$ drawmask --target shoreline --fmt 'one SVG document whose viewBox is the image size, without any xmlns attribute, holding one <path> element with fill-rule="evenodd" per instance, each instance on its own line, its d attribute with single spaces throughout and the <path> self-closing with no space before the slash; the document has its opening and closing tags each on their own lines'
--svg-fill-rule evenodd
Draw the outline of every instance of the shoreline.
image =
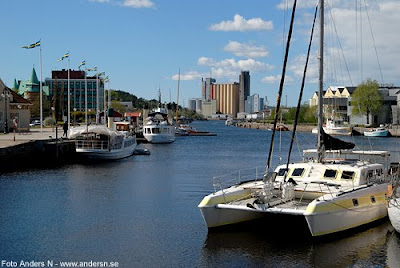
<svg viewBox="0 0 400 268">
<path fill-rule="evenodd" d="M 237 127 L 256 129 L 265 130 L 269 130 L 273 128 L 273 124 L 266 123 L 244 122 L 240 122 L 233 125 Z M 311 134 L 312 129 L 316 128 L 317 126 L 316 125 L 308 124 L 299 124 L 296 131 L 303 132 L 310 132 Z M 388 137 L 392 136 L 393 137 L 400 137 L 400 126 L 396 126 L 388 128 L 390 134 Z M 353 127 L 353 135 L 359 135 L 363 136 L 364 131 L 365 131 L 371 128 L 361 127 Z M 291 124 L 278 124 L 287 127 L 291 132 L 293 129 L 293 125 Z M 383 137 L 378 137 L 381 138 L 385 138 Z"/>
</svg>

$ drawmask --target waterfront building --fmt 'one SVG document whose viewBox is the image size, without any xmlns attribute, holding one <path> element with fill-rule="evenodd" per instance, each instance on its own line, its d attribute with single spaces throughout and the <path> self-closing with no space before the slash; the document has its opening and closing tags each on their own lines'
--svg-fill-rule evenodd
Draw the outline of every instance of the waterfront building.
<svg viewBox="0 0 400 268">
<path fill-rule="evenodd" d="M 241 73 L 239 76 L 239 105 L 238 110 L 239 108 L 239 112 L 245 112 L 245 102 L 248 96 L 250 96 L 250 76 L 249 71 L 241 71 Z"/>
<path fill-rule="evenodd" d="M 45 78 L 45 83 L 49 88 L 49 96 L 52 103 L 53 107 L 57 107 L 58 112 L 64 115 L 67 113 L 68 101 L 68 70 L 63 69 L 61 70 L 56 70 L 52 71 L 52 78 Z M 77 70 L 70 70 L 70 95 L 71 93 L 70 104 L 71 110 L 81 111 L 85 111 L 85 71 Z M 86 76 L 87 98 L 87 110 L 96 111 L 97 107 L 102 112 L 104 105 L 104 85 L 102 77 L 90 76 Z M 97 104 L 97 99 L 99 103 Z"/>
<path fill-rule="evenodd" d="M 341 86 L 337 87 L 333 86 L 329 86 L 326 91 L 323 91 L 323 109 L 325 118 L 334 118 L 341 121 L 346 122 L 352 125 L 367 125 L 367 119 L 366 115 L 352 115 L 352 102 L 351 104 L 352 95 L 357 87 L 349 87 Z M 370 114 L 368 120 L 371 125 L 388 124 L 400 124 L 400 88 L 392 85 L 379 85 L 379 91 L 382 97 L 383 101 L 381 108 L 376 114 Z M 310 107 L 318 105 L 318 94 L 315 92 L 309 102 Z"/>
<path fill-rule="evenodd" d="M 211 78 L 207 78 L 203 79 L 202 77 L 202 100 L 205 101 L 209 101 L 214 98 L 212 95 L 212 91 L 213 85 L 216 81 L 216 80 L 210 77 Z"/>
<path fill-rule="evenodd" d="M 202 101 L 203 103 L 202 99 L 198 98 L 193 98 L 188 100 L 188 109 L 194 111 L 198 113 L 202 113 Z"/>
<path fill-rule="evenodd" d="M 247 98 L 245 104 L 245 113 L 246 113 L 250 114 L 259 112 L 260 102 L 259 94 L 256 93 L 248 97 Z"/>
<path fill-rule="evenodd" d="M 40 96 L 40 83 L 37 77 L 37 75 L 35 69 L 36 68 L 32 68 L 31 76 L 30 76 L 28 80 L 20 80 L 17 82 L 14 78 L 14 84 L 12 89 L 20 95 L 27 100 L 32 103 Z M 48 86 L 42 84 L 43 96 L 44 98 L 49 95 L 49 90 Z"/>
<path fill-rule="evenodd" d="M 236 117 L 239 110 L 239 83 L 235 82 L 234 83 L 218 84 L 214 84 L 212 90 L 212 95 L 216 101 L 216 105 L 217 113 L 226 114 L 232 117 Z"/>
<path fill-rule="evenodd" d="M 30 108 L 32 105 L 30 102 L 19 95 L 13 90 L 12 90 L 5 85 L 0 78 L 0 132 L 11 132 L 15 128 L 16 131 L 23 129 L 28 129 L 30 121 Z"/>
</svg>

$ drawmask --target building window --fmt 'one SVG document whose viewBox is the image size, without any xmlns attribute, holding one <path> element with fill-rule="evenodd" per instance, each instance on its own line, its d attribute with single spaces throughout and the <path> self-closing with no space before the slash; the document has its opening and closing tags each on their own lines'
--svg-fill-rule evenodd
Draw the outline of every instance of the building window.
<svg viewBox="0 0 400 268">
<path fill-rule="evenodd" d="M 87 87 L 88 89 L 92 89 L 92 82 L 87 82 Z"/>
<path fill-rule="evenodd" d="M 4 113 L 0 112 L 0 122 L 3 122 L 3 114 Z"/>
</svg>

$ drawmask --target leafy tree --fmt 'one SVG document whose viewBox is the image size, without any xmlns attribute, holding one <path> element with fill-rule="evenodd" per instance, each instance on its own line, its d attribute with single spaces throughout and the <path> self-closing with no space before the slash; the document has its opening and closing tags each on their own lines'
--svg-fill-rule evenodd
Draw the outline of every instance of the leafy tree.
<svg viewBox="0 0 400 268">
<path fill-rule="evenodd" d="M 40 116 L 40 98 L 38 95 L 37 98 L 31 103 L 33 104 L 31 107 L 31 117 L 34 118 L 39 118 Z M 46 96 L 43 96 L 42 101 L 42 108 L 43 116 L 47 116 L 50 115 L 50 110 L 51 104 L 49 100 L 48 100 Z"/>
<path fill-rule="evenodd" d="M 123 115 L 126 111 L 126 106 L 122 105 L 120 101 L 112 100 L 111 103 L 111 107 L 116 111 L 117 111 Z"/>
<path fill-rule="evenodd" d="M 351 107 L 352 105 L 352 115 L 366 115 L 367 119 L 367 126 L 369 123 L 369 115 L 378 112 L 382 104 L 382 97 L 379 91 L 379 86 L 376 80 L 367 79 L 367 80 L 359 85 L 354 92 L 352 96 Z"/>
</svg>

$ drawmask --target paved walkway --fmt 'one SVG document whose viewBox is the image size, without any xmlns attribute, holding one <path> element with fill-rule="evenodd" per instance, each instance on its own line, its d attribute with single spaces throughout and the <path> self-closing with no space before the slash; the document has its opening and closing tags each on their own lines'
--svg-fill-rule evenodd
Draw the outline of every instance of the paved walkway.
<svg viewBox="0 0 400 268">
<path fill-rule="evenodd" d="M 52 128 L 43 128 L 41 133 L 41 128 L 31 128 L 29 132 L 13 133 L 8 133 L 6 134 L 0 133 L 0 148 L 3 148 L 28 142 L 34 140 L 41 140 L 52 139 L 56 137 L 56 130 Z M 58 131 L 58 138 L 61 138 L 63 134 L 63 130 L 62 127 L 59 127 L 57 133 Z"/>
</svg>

